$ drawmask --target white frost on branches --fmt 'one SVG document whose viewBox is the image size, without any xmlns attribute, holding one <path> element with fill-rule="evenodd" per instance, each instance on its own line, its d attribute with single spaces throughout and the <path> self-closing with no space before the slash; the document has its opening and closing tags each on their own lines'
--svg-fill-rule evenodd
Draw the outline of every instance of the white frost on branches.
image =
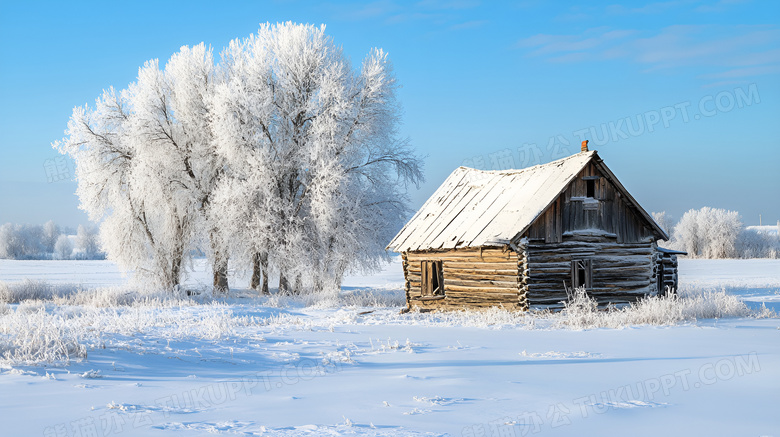
<svg viewBox="0 0 780 437">
<path fill-rule="evenodd" d="M 744 227 L 738 212 L 715 208 L 705 207 L 698 210 L 688 210 L 673 229 L 671 247 L 688 252 L 689 257 L 696 258 L 780 258 L 780 232 L 773 232 L 757 227 Z M 660 224 L 669 226 L 668 216 L 663 212 L 653 214 L 654 219 Z"/>
<path fill-rule="evenodd" d="M 322 27 L 289 23 L 262 26 L 255 36 L 230 42 L 217 66 L 207 46 L 183 47 L 161 70 L 156 59 L 140 67 L 137 81 L 121 92 L 109 88 L 92 107 L 75 107 L 64 139 L 53 146 L 75 158 L 80 206 L 101 224 L 101 240 L 111 259 L 168 289 L 178 284 L 193 250 L 200 249 L 208 255 L 213 267 L 215 289 L 225 289 L 228 259 L 253 269 L 253 287 L 266 289 L 270 270 L 278 271 L 282 290 L 337 289 L 346 270 L 372 268 L 388 256 L 383 249 L 408 213 L 405 196 L 407 185 L 422 180 L 421 163 L 397 132 L 400 109 L 395 97 L 397 85 L 386 53 L 372 49 L 357 72 Z"/>
<path fill-rule="evenodd" d="M 241 238 L 231 245 L 244 257 L 270 258 L 281 275 L 281 288 L 337 287 L 347 268 L 371 268 L 387 256 L 383 248 L 398 228 L 407 212 L 402 191 L 407 183 L 421 180 L 420 164 L 405 142 L 397 140 L 398 106 L 395 97 L 396 83 L 386 54 L 380 50 L 371 50 L 359 72 L 353 71 L 343 53 L 324 32 L 324 28 L 288 24 L 262 26 L 258 33 L 245 40 L 233 40 L 223 54 L 224 75 L 228 79 L 217 87 L 214 130 L 219 155 L 224 156 L 230 170 L 219 197 L 226 215 L 223 229 L 233 230 L 228 234 Z"/>
<path fill-rule="evenodd" d="M 684 214 L 674 229 L 675 237 L 683 248 L 691 257 L 714 258 L 729 258 L 736 257 L 736 241 L 743 226 L 738 212 L 705 207 L 699 210 L 690 210 Z"/>
</svg>

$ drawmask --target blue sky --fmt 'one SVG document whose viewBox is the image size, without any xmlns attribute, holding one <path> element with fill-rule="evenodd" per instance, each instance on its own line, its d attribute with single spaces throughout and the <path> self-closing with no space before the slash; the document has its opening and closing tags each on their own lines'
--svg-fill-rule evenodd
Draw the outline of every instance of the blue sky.
<svg viewBox="0 0 780 437">
<path fill-rule="evenodd" d="M 163 62 L 182 46 L 206 42 L 218 51 L 232 39 L 249 36 L 261 22 L 289 21 L 321 24 L 357 65 L 373 46 L 388 51 L 401 87 L 399 97 L 404 109 L 402 132 L 426 158 L 426 184 L 410 195 L 415 208 L 419 207 L 453 169 L 463 164 L 490 170 L 544 163 L 577 152 L 584 137 L 648 211 L 668 211 L 676 220 L 688 209 L 709 206 L 740 211 L 746 224 L 775 223 L 780 217 L 780 3 L 773 1 L 673 1 L 649 3 L 488 2 L 465 0 L 380 1 L 372 2 L 245 1 L 223 2 L 12 2 L 1 0 L 0 17 L 0 222 L 41 223 L 51 219 L 72 227 L 88 220 L 77 208 L 72 162 L 63 161 L 49 144 L 61 138 L 73 106 L 92 103 L 104 87 L 126 88 L 146 59 L 158 58 Z"/>
</svg>

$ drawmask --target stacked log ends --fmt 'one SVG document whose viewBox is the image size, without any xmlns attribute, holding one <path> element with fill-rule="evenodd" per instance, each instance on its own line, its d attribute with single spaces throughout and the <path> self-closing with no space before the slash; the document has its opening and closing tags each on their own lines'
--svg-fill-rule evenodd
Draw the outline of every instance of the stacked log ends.
<svg viewBox="0 0 780 437">
<path fill-rule="evenodd" d="M 411 309 L 411 305 L 409 304 L 410 300 L 410 283 L 408 271 L 408 261 L 406 253 L 402 253 L 401 258 L 402 256 L 402 263 L 405 281 L 404 287 L 406 300 L 407 304 L 407 311 Z"/>
<path fill-rule="evenodd" d="M 528 267 L 528 253 L 525 246 L 523 246 L 518 254 L 518 261 L 517 265 L 518 269 L 517 277 L 518 285 L 518 306 L 523 311 L 528 311 L 529 307 L 528 296 L 527 297 L 528 289 L 529 272 Z"/>
</svg>

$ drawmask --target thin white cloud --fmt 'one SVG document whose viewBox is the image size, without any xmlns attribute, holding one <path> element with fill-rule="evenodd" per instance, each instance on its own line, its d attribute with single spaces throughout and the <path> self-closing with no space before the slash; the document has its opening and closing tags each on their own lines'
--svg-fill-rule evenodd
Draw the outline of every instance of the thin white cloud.
<svg viewBox="0 0 780 437">
<path fill-rule="evenodd" d="M 455 30 L 453 31 L 463 30 L 467 30 L 474 29 L 482 27 L 489 22 L 486 20 L 472 20 L 460 23 L 450 26 L 449 30 Z"/>
<path fill-rule="evenodd" d="M 721 0 L 714 4 L 707 4 L 698 6 L 695 10 L 697 12 L 709 13 L 716 12 L 724 12 L 732 5 L 749 2 L 751 0 Z"/>
<path fill-rule="evenodd" d="M 677 25 L 670 26 L 653 33 L 643 32 L 637 30 L 591 29 L 580 35 L 563 34 L 559 35 L 540 34 L 518 40 L 516 47 L 524 50 L 529 57 L 541 58 L 549 62 L 560 63 L 612 60 L 624 60 L 643 65 L 646 72 L 692 66 L 716 71 L 708 74 L 725 74 L 729 71 L 734 71 L 733 75 L 770 74 L 780 65 L 780 27 L 760 25 L 752 26 L 725 26 Z M 734 76 L 711 76 L 725 78 Z"/>
<path fill-rule="evenodd" d="M 771 74 L 780 74 L 780 64 L 776 65 L 771 65 L 754 67 L 738 68 L 718 73 L 705 75 L 701 76 L 704 78 L 733 78 L 750 77 Z"/>
<path fill-rule="evenodd" d="M 566 52 L 574 52 L 602 48 L 611 44 L 616 41 L 624 40 L 637 32 L 629 30 L 608 30 L 592 36 L 587 35 L 595 33 L 593 28 L 583 36 L 575 35 L 558 35 L 540 34 L 518 41 L 517 47 L 537 47 L 530 55 L 536 56 L 561 53 Z"/>
<path fill-rule="evenodd" d="M 709 83 L 702 85 L 702 88 L 722 88 L 728 86 L 741 86 L 748 85 L 752 82 L 748 80 L 727 80 L 725 81 L 721 81 Z"/>
<path fill-rule="evenodd" d="M 681 1 L 669 1 L 665 2 L 656 2 L 637 7 L 626 6 L 618 4 L 607 6 L 605 11 L 609 14 L 619 15 L 638 14 L 658 14 L 681 6 L 689 2 Z"/>
<path fill-rule="evenodd" d="M 437 13 L 417 12 L 411 11 L 413 12 L 404 12 L 390 16 L 386 20 L 387 23 L 394 24 L 398 24 L 416 21 L 427 21 L 437 23 L 441 23 L 447 20 L 444 15 Z"/>
<path fill-rule="evenodd" d="M 381 19 L 402 9 L 400 6 L 391 0 L 379 0 L 368 3 L 348 4 L 331 4 L 327 5 L 340 17 L 347 20 L 359 21 L 373 19 Z"/>
<path fill-rule="evenodd" d="M 438 26 L 445 26 L 443 30 L 459 30 L 478 27 L 482 25 L 481 21 L 468 16 L 473 15 L 471 9 L 481 6 L 478 0 L 424 0 L 411 4 L 389 0 L 376 0 L 368 3 L 357 2 L 349 3 L 342 2 L 324 4 L 332 13 L 340 19 L 351 21 L 364 21 L 379 22 L 387 24 L 402 24 L 412 22 L 424 22 Z"/>
<path fill-rule="evenodd" d="M 476 0 L 423 0 L 415 4 L 415 7 L 424 9 L 435 10 L 447 10 L 470 9 L 479 6 L 480 2 Z"/>
</svg>

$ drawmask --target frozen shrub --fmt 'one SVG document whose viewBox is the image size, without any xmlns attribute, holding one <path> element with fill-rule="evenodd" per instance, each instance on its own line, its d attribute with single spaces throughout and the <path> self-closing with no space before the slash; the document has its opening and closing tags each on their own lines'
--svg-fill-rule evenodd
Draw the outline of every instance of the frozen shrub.
<svg viewBox="0 0 780 437">
<path fill-rule="evenodd" d="M 737 243 L 737 250 L 741 258 L 780 258 L 780 235 L 773 233 L 749 228 L 741 230 Z"/>
<path fill-rule="evenodd" d="M 7 223 L 0 226 L 0 259 L 15 259 L 18 251 L 19 251 L 13 224 Z"/>
<path fill-rule="evenodd" d="M 584 287 L 577 287 L 569 293 L 569 299 L 564 303 L 564 307 L 560 315 L 566 320 L 567 325 L 574 327 L 588 327 L 596 324 L 599 317 L 597 301 L 588 295 Z"/>
<path fill-rule="evenodd" d="M 81 258 L 90 260 L 95 259 L 102 259 L 105 257 L 100 253 L 100 249 L 98 239 L 98 230 L 93 226 L 89 226 L 79 225 L 77 232 L 76 243 L 76 247 L 79 251 L 79 255 Z"/>
<path fill-rule="evenodd" d="M 55 298 L 73 294 L 77 292 L 77 287 L 69 284 L 52 285 L 44 281 L 26 279 L 21 282 L 6 284 L 0 282 L 0 303 L 18 303 L 26 301 L 39 300 L 51 300 Z"/>
<path fill-rule="evenodd" d="M 376 289 L 359 289 L 339 292 L 335 294 L 330 292 L 312 293 L 297 295 L 292 295 L 279 293 L 268 296 L 265 301 L 265 305 L 278 308 L 282 307 L 299 306 L 322 308 L 387 307 L 400 307 L 406 305 L 406 299 L 402 290 L 392 289 L 388 290 Z"/>
<path fill-rule="evenodd" d="M 60 228 L 54 221 L 50 220 L 43 225 L 42 240 L 42 245 L 46 253 L 53 253 L 55 250 L 55 246 L 61 234 Z"/>
<path fill-rule="evenodd" d="M 67 260 L 71 258 L 73 250 L 73 245 L 70 239 L 67 235 L 60 235 L 57 239 L 54 248 L 54 258 L 61 260 Z"/>
<path fill-rule="evenodd" d="M 6 284 L 0 288 L 0 299 L 6 303 L 18 303 L 27 300 L 39 300 L 50 299 L 53 293 L 53 289 L 50 285 L 43 281 L 37 281 L 26 279 L 22 282 L 18 283 Z"/>
<path fill-rule="evenodd" d="M 12 314 L 6 314 L 0 320 L 0 357 L 4 361 L 14 364 L 66 363 L 73 359 L 87 358 L 87 347 L 79 342 L 80 338 L 71 325 L 59 315 L 49 314 L 45 308 L 41 307 L 34 311 L 17 311 Z"/>
<path fill-rule="evenodd" d="M 0 226 L 0 258 L 9 259 L 43 259 L 47 258 L 43 244 L 43 227 L 39 226 L 21 225 L 16 225 L 9 223 Z"/>
<path fill-rule="evenodd" d="M 49 364 L 66 364 L 75 359 L 86 358 L 88 349 L 99 347 L 128 347 L 127 340 L 121 337 L 150 334 L 163 339 L 199 339 L 216 340 L 236 335 L 236 328 L 255 325 L 257 321 L 253 318 L 237 316 L 224 305 L 212 303 L 196 307 L 181 301 L 150 299 L 134 301 L 131 306 L 96 307 L 88 306 L 60 305 L 38 301 L 27 301 L 19 304 L 15 310 L 0 305 L 0 364 L 22 365 Z M 136 347 L 139 352 L 147 351 L 146 346 L 139 343 Z M 253 336 L 255 331 L 250 330 L 246 335 Z"/>
<path fill-rule="evenodd" d="M 564 303 L 564 310 L 553 316 L 557 325 L 575 329 L 584 329 L 604 327 L 609 328 L 620 328 L 637 325 L 672 325 L 684 322 L 694 322 L 701 319 L 760 316 L 752 311 L 737 297 L 728 294 L 723 290 L 718 291 L 708 290 L 682 290 L 679 295 L 671 295 L 646 297 L 626 307 L 620 308 L 609 307 L 605 310 L 599 311 L 595 301 L 578 288 L 568 301 Z"/>
</svg>

